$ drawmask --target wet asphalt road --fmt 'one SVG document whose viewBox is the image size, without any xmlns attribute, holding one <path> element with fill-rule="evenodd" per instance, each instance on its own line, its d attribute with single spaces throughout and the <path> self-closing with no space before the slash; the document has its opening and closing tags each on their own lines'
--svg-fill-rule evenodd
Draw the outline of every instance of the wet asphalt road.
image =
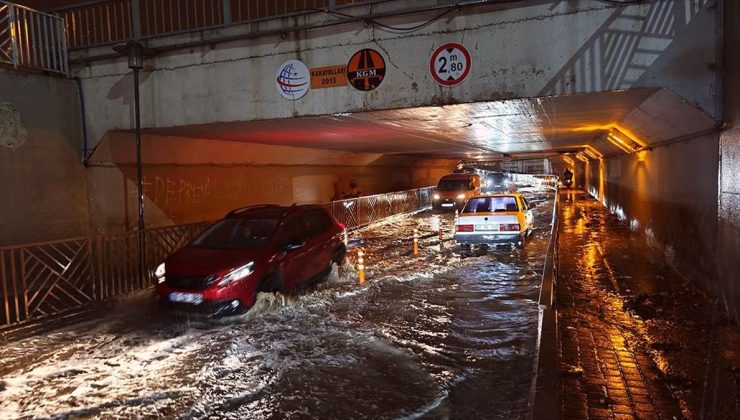
<svg viewBox="0 0 740 420">
<path fill-rule="evenodd" d="M 536 204 L 536 231 L 524 250 L 476 250 L 465 259 L 451 240 L 452 215 L 434 215 L 428 212 L 398 218 L 355 232 L 353 240 L 366 250 L 367 280 L 360 285 L 354 272 L 333 273 L 329 281 L 299 296 L 260 295 L 257 307 L 244 317 L 217 321 L 192 320 L 184 313 L 161 313 L 149 292 L 124 299 L 108 317 L 75 325 L 45 336 L 9 344 L 0 350 L 0 418 L 37 417 L 71 418 L 97 416 L 111 418 L 148 417 L 221 418 L 523 418 L 527 410 L 537 326 L 537 300 L 549 234 L 553 194 L 535 190 L 527 197 Z M 411 242 L 414 226 L 422 231 L 420 256 L 413 258 Z M 447 240 L 442 247 L 433 231 L 440 222 Z"/>
</svg>

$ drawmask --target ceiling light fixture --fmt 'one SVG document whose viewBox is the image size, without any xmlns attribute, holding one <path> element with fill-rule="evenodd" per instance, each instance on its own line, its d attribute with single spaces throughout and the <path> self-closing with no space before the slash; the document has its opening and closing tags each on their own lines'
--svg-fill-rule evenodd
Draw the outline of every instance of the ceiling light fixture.
<svg viewBox="0 0 740 420">
<path fill-rule="evenodd" d="M 635 149 L 629 146 L 623 139 L 611 132 L 607 134 L 607 139 L 614 145 L 626 153 L 629 154 L 634 153 Z"/>
<path fill-rule="evenodd" d="M 607 135 L 607 139 L 613 144 L 625 152 L 631 154 L 645 147 L 645 145 L 639 142 L 632 137 L 627 135 L 623 132 L 617 128 L 613 128 Z"/>
<path fill-rule="evenodd" d="M 596 160 L 602 159 L 603 158 L 603 154 L 597 150 L 597 149 L 590 145 L 586 145 L 582 151 L 584 153 L 590 158 Z"/>
</svg>

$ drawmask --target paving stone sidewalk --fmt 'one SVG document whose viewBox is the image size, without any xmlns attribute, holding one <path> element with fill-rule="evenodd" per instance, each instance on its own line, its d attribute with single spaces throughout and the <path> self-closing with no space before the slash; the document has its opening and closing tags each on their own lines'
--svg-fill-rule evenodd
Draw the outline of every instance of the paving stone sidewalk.
<svg viewBox="0 0 740 420">
<path fill-rule="evenodd" d="M 738 367 L 740 363 L 740 335 L 711 301 L 693 284 L 666 264 L 662 254 L 649 246 L 643 238 L 584 192 L 561 192 L 561 219 L 559 249 L 558 280 L 556 287 L 559 341 L 561 419 L 738 419 Z"/>
</svg>

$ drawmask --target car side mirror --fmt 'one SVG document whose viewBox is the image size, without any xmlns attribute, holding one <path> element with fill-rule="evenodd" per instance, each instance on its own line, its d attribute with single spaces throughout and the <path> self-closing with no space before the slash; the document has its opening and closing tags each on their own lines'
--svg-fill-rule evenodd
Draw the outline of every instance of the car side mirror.
<svg viewBox="0 0 740 420">
<path fill-rule="evenodd" d="M 283 246 L 284 251 L 292 251 L 297 250 L 301 248 L 305 245 L 305 242 L 296 242 L 292 243 L 289 243 Z"/>
</svg>

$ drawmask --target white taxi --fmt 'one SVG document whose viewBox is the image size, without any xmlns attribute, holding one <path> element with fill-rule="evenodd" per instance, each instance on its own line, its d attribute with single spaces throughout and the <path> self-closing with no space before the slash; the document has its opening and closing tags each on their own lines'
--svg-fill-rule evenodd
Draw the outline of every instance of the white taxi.
<svg viewBox="0 0 740 420">
<path fill-rule="evenodd" d="M 470 198 L 456 221 L 454 239 L 465 248 L 475 244 L 509 244 L 522 248 L 528 236 L 534 228 L 534 218 L 532 208 L 521 193 L 509 193 L 505 194 L 478 195 Z"/>
</svg>

